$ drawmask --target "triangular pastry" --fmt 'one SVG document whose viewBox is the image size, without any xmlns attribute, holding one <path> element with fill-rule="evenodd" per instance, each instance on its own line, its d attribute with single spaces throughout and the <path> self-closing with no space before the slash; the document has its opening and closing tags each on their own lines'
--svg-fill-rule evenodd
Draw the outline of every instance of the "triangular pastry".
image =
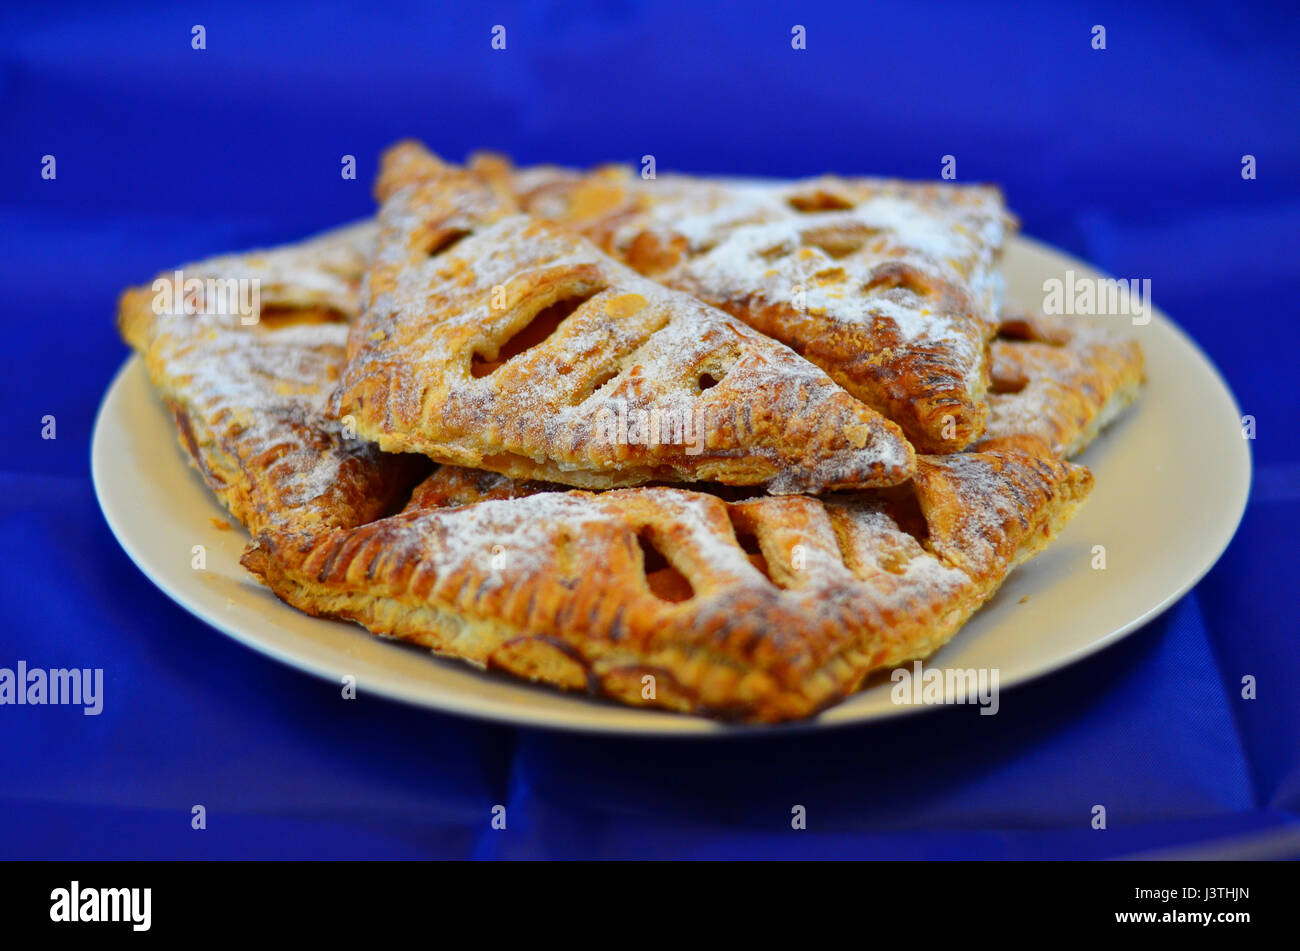
<svg viewBox="0 0 1300 951">
<path fill-rule="evenodd" d="M 509 197 L 463 170 L 445 165 L 417 144 L 405 143 L 387 153 L 377 190 L 382 203 L 377 254 L 348 347 L 348 362 L 333 411 L 387 451 L 418 452 L 440 461 L 593 489 L 660 481 L 709 481 L 764 487 L 773 494 L 896 484 L 912 475 L 915 456 L 898 427 L 836 385 L 826 374 L 784 346 L 687 294 L 667 289 L 608 257 L 581 237 L 516 212 Z"/>
<path fill-rule="evenodd" d="M 316 532 L 353 526 L 390 514 L 429 467 L 423 459 L 380 454 L 373 445 L 352 437 L 324 413 L 343 362 L 348 328 L 341 318 L 354 313 L 360 268 L 348 255 L 374 236 L 372 228 L 334 232 L 301 244 L 245 255 L 231 255 L 182 267 L 186 279 L 212 276 L 264 280 L 257 323 L 246 323 L 243 315 L 208 315 L 207 301 L 196 297 L 197 313 L 155 314 L 156 289 L 152 286 L 127 290 L 119 303 L 119 326 L 123 336 L 143 357 L 148 374 L 174 418 L 182 447 L 222 503 L 250 531 Z"/>
<path fill-rule="evenodd" d="M 984 398 L 988 380 L 986 345 L 996 329 L 1002 284 L 995 265 L 1013 222 L 996 187 L 824 177 L 791 183 L 713 180 L 671 174 L 643 180 L 634 170 L 615 166 L 584 174 L 553 168 L 525 169 L 513 174 L 503 160 L 481 156 L 471 167 L 499 188 L 513 188 L 525 210 L 585 235 L 640 272 L 722 308 L 817 363 L 849 391 L 900 424 L 919 452 L 954 452 L 965 448 L 982 433 L 988 412 Z"/>
<path fill-rule="evenodd" d="M 250 325 L 262 318 L 258 305 L 265 307 L 268 320 L 291 314 L 297 319 L 308 319 L 313 311 L 351 321 L 356 315 L 360 285 L 373 252 L 379 226 L 371 219 L 335 228 L 291 244 L 215 256 L 160 274 L 157 279 L 175 287 L 178 274 L 182 291 L 191 280 L 204 285 L 181 295 L 188 313 L 210 314 L 227 301 L 220 299 L 209 301 L 204 297 L 214 289 L 210 282 L 256 282 L 258 290 L 251 312 L 240 312 L 240 325 Z M 159 288 L 151 288 L 150 300 L 162 307 L 170 295 L 159 296 Z"/>
<path fill-rule="evenodd" d="M 1050 317 L 1009 308 L 1004 311 L 998 337 L 991 344 L 990 420 L 977 449 L 1039 447 L 1064 458 L 1077 455 L 1108 425 L 1136 400 L 1143 380 L 1144 360 L 1138 343 L 1108 329 L 1066 317 Z"/>
<path fill-rule="evenodd" d="M 1014 452 L 919 457 L 916 478 L 905 487 L 823 497 L 760 497 L 729 503 L 711 494 L 667 488 L 550 492 L 430 509 L 414 509 L 368 525 L 309 537 L 264 533 L 246 552 L 243 563 L 284 600 L 311 614 L 357 621 L 375 633 L 418 643 L 435 652 L 563 688 L 598 693 L 624 702 L 752 721 L 781 721 L 810 715 L 856 690 L 870 672 L 927 656 L 951 638 L 973 611 L 992 595 L 1011 568 L 1048 544 L 1092 486 L 1089 470 L 1066 462 Z M 427 501 L 472 499 L 471 482 L 444 468 L 433 475 Z"/>
</svg>

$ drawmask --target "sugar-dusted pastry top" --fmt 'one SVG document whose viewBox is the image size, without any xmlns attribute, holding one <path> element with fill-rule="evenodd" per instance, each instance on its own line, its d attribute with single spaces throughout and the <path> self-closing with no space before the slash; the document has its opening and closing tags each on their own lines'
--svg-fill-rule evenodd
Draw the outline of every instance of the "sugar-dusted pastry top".
<svg viewBox="0 0 1300 951">
<path fill-rule="evenodd" d="M 1092 485 L 1088 470 L 1062 461 L 1010 452 L 919 458 L 916 480 L 903 488 L 822 497 L 759 497 L 730 503 L 705 493 L 663 488 L 539 493 L 439 508 L 415 508 L 369 525 L 307 537 L 264 532 L 247 551 L 243 562 L 284 600 L 312 614 L 355 620 L 376 633 L 420 643 L 436 652 L 568 689 L 599 693 L 630 703 L 753 721 L 778 721 L 810 715 L 854 691 L 871 671 L 928 655 L 948 640 L 1018 562 L 1040 550 L 1064 524 Z"/>
<path fill-rule="evenodd" d="M 329 230 L 302 241 L 276 247 L 220 255 L 177 267 L 184 279 L 254 281 L 258 282 L 260 303 L 268 309 L 268 320 L 294 312 L 320 310 L 348 320 L 356 316 L 359 287 L 374 248 L 378 227 L 371 219 Z M 175 271 L 162 273 L 159 277 L 172 281 Z M 211 312 L 200 303 L 199 312 Z"/>
<path fill-rule="evenodd" d="M 421 459 L 385 456 L 326 417 L 325 408 L 343 362 L 348 326 L 337 317 L 355 312 L 356 279 L 340 267 L 340 255 L 360 233 L 340 231 L 300 245 L 246 256 L 232 255 L 185 267 L 186 276 L 277 277 L 262 289 L 260 320 L 251 326 L 235 315 L 155 314 L 153 287 L 141 287 L 124 292 L 119 307 L 119 327 L 124 337 L 143 356 L 148 374 L 174 417 L 182 446 L 223 504 L 254 534 L 265 530 L 316 531 L 355 525 L 389 514 L 428 467 Z M 237 261 L 251 261 L 247 272 Z"/>
<path fill-rule="evenodd" d="M 897 427 L 836 385 L 826 374 L 784 346 L 689 295 L 663 287 L 611 259 L 581 237 L 518 213 L 498 191 L 408 142 L 387 154 L 379 185 L 382 207 L 376 258 L 363 293 L 363 311 L 349 338 L 347 366 L 333 411 L 386 450 L 423 453 L 439 461 L 592 488 L 670 481 L 709 480 L 736 485 L 760 485 L 775 493 L 897 484 L 912 474 L 915 455 Z"/>
<path fill-rule="evenodd" d="M 524 169 L 513 175 L 502 161 L 481 157 L 473 167 L 487 180 L 513 188 L 525 210 L 587 236 L 641 272 L 723 308 L 764 333 L 786 343 L 824 369 L 847 389 L 897 422 L 920 451 L 958 452 L 981 434 L 986 420 L 987 343 L 996 329 L 1002 286 L 995 264 L 1012 223 L 996 188 L 825 177 L 790 183 L 713 180 L 666 174 L 647 181 L 628 168 L 611 167 L 584 174 L 560 169 Z"/>
<path fill-rule="evenodd" d="M 1116 331 L 1070 317 L 1050 317 L 1010 307 L 1004 311 L 998 337 L 991 344 L 992 391 L 989 396 L 990 421 L 977 448 L 1029 447 L 1035 442 L 1059 456 L 1072 457 L 1082 451 L 1100 431 L 1136 401 L 1143 380 L 1144 360 L 1138 343 Z"/>
</svg>

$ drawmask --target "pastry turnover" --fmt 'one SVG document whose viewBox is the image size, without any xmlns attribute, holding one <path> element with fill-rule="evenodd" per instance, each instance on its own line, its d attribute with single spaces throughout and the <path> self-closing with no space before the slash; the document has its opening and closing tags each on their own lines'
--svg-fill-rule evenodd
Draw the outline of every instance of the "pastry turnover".
<svg viewBox="0 0 1300 951">
<path fill-rule="evenodd" d="M 1137 399 L 1143 377 L 1143 356 L 1137 342 L 1101 327 L 1067 317 L 1051 317 L 1010 308 L 1004 312 L 998 336 L 991 344 L 990 418 L 979 449 L 1045 447 L 1057 456 L 1076 456 L 1109 424 Z"/>
<path fill-rule="evenodd" d="M 817 363 L 849 391 L 900 424 L 918 451 L 959 452 L 982 434 L 987 418 L 987 345 L 997 327 L 1002 282 L 994 267 L 1013 219 L 1006 213 L 1000 192 L 990 187 L 825 177 L 792 183 L 712 180 L 665 174 L 648 181 L 625 167 L 609 167 L 586 174 L 551 168 L 525 169 L 514 175 L 500 158 L 479 156 L 472 168 L 497 186 L 514 190 L 525 210 L 585 235 L 639 271 L 726 310 Z"/>
<path fill-rule="evenodd" d="M 898 484 L 914 472 L 914 453 L 898 427 L 836 385 L 826 374 L 788 348 L 688 294 L 670 290 L 608 257 L 581 237 L 517 212 L 503 191 L 460 169 L 445 165 L 417 144 L 405 143 L 387 153 L 377 190 L 383 203 L 376 256 L 348 344 L 348 361 L 333 411 L 386 451 L 419 452 L 439 461 L 595 489 L 655 482 L 707 480 L 785 493 Z"/>
<path fill-rule="evenodd" d="M 916 476 L 905 488 L 822 497 L 761 497 L 730 503 L 710 494 L 666 488 L 537 493 L 439 509 L 419 508 L 368 525 L 310 536 L 263 533 L 245 554 L 244 564 L 285 601 L 311 614 L 357 621 L 376 634 L 401 638 L 445 655 L 567 689 L 595 692 L 629 703 L 766 723 L 807 716 L 853 692 L 871 671 L 932 654 L 995 591 L 1012 567 L 1040 550 L 1068 519 L 1091 486 L 1092 476 L 1081 466 L 1015 451 L 919 458 Z M 445 497 L 447 479 L 463 494 L 465 481 L 444 469 L 435 474 L 427 503 Z"/>
<path fill-rule="evenodd" d="M 378 226 L 372 219 L 330 230 L 302 241 L 277 247 L 216 256 L 180 267 L 158 277 L 170 282 L 179 274 L 185 283 L 194 278 L 206 286 L 194 296 L 194 309 L 201 313 L 212 313 L 215 302 L 205 301 L 203 294 L 210 290 L 209 281 L 256 281 L 259 288 L 258 303 L 265 309 L 267 320 L 309 319 L 313 313 L 349 320 L 356 316 L 359 287 L 373 253 Z M 252 314 L 241 314 L 240 324 L 249 325 L 261 319 L 261 311 L 255 307 Z M 158 291 L 151 289 L 150 300 L 158 300 Z"/>
<path fill-rule="evenodd" d="M 348 327 L 341 318 L 354 312 L 360 271 L 347 253 L 373 229 L 342 230 L 296 246 L 188 265 L 182 271 L 188 277 L 274 275 L 262 289 L 259 322 L 249 325 L 238 315 L 206 315 L 200 300 L 197 315 L 154 313 L 155 289 L 146 286 L 124 292 L 119 305 L 119 327 L 125 339 L 142 355 L 150 378 L 175 420 L 182 445 L 216 496 L 253 535 L 267 530 L 316 531 L 353 526 L 391 513 L 430 466 L 423 459 L 383 455 L 371 444 L 352 438 L 323 412 L 342 365 Z"/>
</svg>

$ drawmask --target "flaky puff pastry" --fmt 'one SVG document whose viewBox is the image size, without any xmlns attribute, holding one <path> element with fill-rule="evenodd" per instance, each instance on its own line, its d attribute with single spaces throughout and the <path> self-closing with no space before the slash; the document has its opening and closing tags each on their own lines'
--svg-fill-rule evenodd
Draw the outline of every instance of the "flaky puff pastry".
<svg viewBox="0 0 1300 951">
<path fill-rule="evenodd" d="M 355 318 L 359 301 L 359 288 L 373 253 L 379 225 L 373 220 L 365 220 L 331 229 L 294 243 L 215 256 L 160 274 L 158 279 L 173 282 L 178 272 L 183 280 L 198 279 L 206 286 L 195 295 L 198 313 L 211 313 L 221 301 L 205 301 L 209 281 L 254 281 L 258 284 L 260 304 L 250 314 L 241 314 L 240 325 L 248 325 L 262 320 L 264 308 L 266 322 L 279 325 L 294 319 L 312 319 L 312 315 L 347 320 Z M 160 290 L 151 288 L 155 300 Z"/>
<path fill-rule="evenodd" d="M 713 481 L 783 493 L 898 484 L 914 472 L 915 455 L 898 427 L 841 389 L 824 373 L 788 348 L 687 294 L 667 289 L 611 259 L 581 237 L 516 212 L 509 197 L 480 178 L 441 162 L 416 143 L 403 143 L 386 154 L 378 187 L 381 231 L 333 412 L 387 451 L 422 453 L 438 461 L 589 488 L 606 488 L 658 481 Z"/>
<path fill-rule="evenodd" d="M 987 419 L 987 343 L 995 332 L 1002 288 L 996 265 L 1006 234 L 1015 226 L 997 188 L 828 176 L 790 183 L 716 180 L 669 174 L 645 180 L 633 169 L 614 165 L 587 173 L 545 167 L 515 171 L 500 157 L 480 156 L 470 165 L 481 177 L 515 193 L 525 210 L 586 236 L 640 272 L 722 308 L 807 357 L 853 394 L 898 423 L 919 452 L 956 452 L 980 437 Z"/>
<path fill-rule="evenodd" d="M 822 497 L 760 497 L 730 503 L 710 494 L 667 488 L 638 488 L 605 492 L 544 492 L 442 508 L 416 508 L 372 524 L 311 537 L 264 532 L 245 553 L 244 564 L 284 600 L 307 613 L 357 621 L 375 633 L 424 645 L 437 653 L 564 689 L 591 692 L 627 703 L 748 721 L 774 722 L 806 717 L 854 692 L 870 672 L 927 656 L 950 639 L 1015 566 L 1044 547 L 1070 517 L 1093 483 L 1088 469 L 1065 462 L 1016 452 L 920 457 L 913 482 L 896 489 Z M 423 498 L 464 500 L 471 483 L 453 469 L 442 469 Z M 485 489 L 510 496 L 515 490 L 495 482 Z"/>
<path fill-rule="evenodd" d="M 344 318 L 354 315 L 366 244 L 373 243 L 374 226 L 366 225 L 330 233 L 296 245 L 211 259 L 181 267 L 183 279 L 231 278 L 261 281 L 260 309 L 251 315 L 213 315 L 212 302 L 196 295 L 193 313 L 157 313 L 158 291 L 154 285 L 127 290 L 119 300 L 119 328 L 126 341 L 142 355 L 150 379 L 174 418 L 182 446 L 220 501 L 253 534 L 271 530 L 317 532 L 352 526 L 392 513 L 430 466 L 422 459 L 385 455 L 325 417 L 325 408 L 342 366 L 348 328 Z M 162 276 L 174 281 L 175 271 Z"/>
<path fill-rule="evenodd" d="M 1105 428 L 1137 400 L 1144 377 L 1144 360 L 1139 344 L 1115 331 L 1068 317 L 1051 317 L 1009 307 L 1004 311 L 998 337 L 991 343 L 990 421 L 976 449 L 1017 448 L 1069 457 L 1077 455 Z"/>
</svg>

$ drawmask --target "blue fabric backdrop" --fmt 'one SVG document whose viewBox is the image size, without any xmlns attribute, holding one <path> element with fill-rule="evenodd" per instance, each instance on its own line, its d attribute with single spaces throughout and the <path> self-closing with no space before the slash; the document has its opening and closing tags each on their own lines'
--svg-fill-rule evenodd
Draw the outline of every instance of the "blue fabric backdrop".
<svg viewBox="0 0 1300 951">
<path fill-rule="evenodd" d="M 0 13 L 0 284 L 7 294 L 0 422 L 0 665 L 104 667 L 110 703 L 98 718 L 71 708 L 0 707 L 0 857 L 1030 857 L 1107 856 L 1271 834 L 1277 852 L 1300 831 L 1300 666 L 1292 547 L 1300 529 L 1296 300 L 1300 214 L 1296 5 L 1153 3 L 676 4 L 634 3 L 263 4 L 49 5 Z M 97 511 L 88 474 L 88 445 L 96 404 L 126 353 L 111 325 L 116 291 L 165 267 L 214 252 L 287 239 L 370 212 L 369 181 L 382 145 L 413 134 L 455 160 L 479 146 L 505 150 L 521 161 L 593 162 L 655 154 L 660 169 L 790 175 L 834 170 L 934 178 L 942 154 L 958 156 L 960 178 L 1000 181 L 1027 231 L 1117 274 L 1151 276 L 1156 299 L 1211 355 L 1258 424 L 1256 489 L 1237 538 L 1213 572 L 1167 615 L 1103 654 L 1018 692 L 991 724 L 963 707 L 831 734 L 723 744 L 592 739 L 479 724 L 366 698 L 340 705 L 336 689 L 260 657 L 196 622 L 155 589 L 122 554 Z M 1260 676 L 1259 699 L 1239 700 L 1240 671 Z M 809 807 L 809 831 L 789 831 L 790 803 Z M 509 804 L 509 831 L 489 830 L 492 804 Z M 208 831 L 190 831 L 190 804 L 208 805 Z M 1091 830 L 1089 808 L 1109 803 L 1109 830 Z M 340 179 L 340 155 L 358 156 L 358 180 Z M 1258 180 L 1241 179 L 1242 154 L 1257 156 Z M 507 26 L 507 50 L 489 48 L 492 25 Z M 794 23 L 807 27 L 807 51 L 790 49 Z M 57 180 L 41 180 L 42 155 L 57 156 Z M 57 416 L 57 440 L 39 438 L 44 414 Z M 206 26 L 207 50 L 191 50 L 192 25 Z M 1092 25 L 1106 26 L 1107 49 L 1090 48 Z"/>
</svg>

